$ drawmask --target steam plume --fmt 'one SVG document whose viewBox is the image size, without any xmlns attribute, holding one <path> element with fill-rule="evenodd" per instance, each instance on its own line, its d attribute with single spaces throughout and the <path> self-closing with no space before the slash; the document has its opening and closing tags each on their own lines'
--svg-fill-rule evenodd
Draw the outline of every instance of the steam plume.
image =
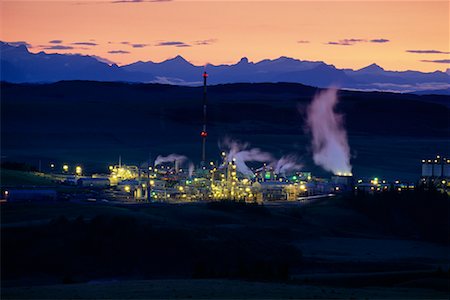
<svg viewBox="0 0 450 300">
<path fill-rule="evenodd" d="M 180 165 L 189 159 L 186 156 L 177 154 L 171 154 L 167 156 L 165 156 L 159 155 L 156 159 L 154 163 L 155 166 L 159 165 L 166 162 L 170 162 L 172 163 L 175 161 L 177 161 Z"/>
<path fill-rule="evenodd" d="M 191 162 L 190 162 L 188 167 L 188 171 L 189 177 L 192 177 L 194 171 L 194 167 L 195 168 L 193 163 Z"/>
<path fill-rule="evenodd" d="M 330 88 L 315 95 L 314 99 L 307 109 L 307 124 L 312 134 L 312 138 L 313 158 L 315 163 L 323 168 L 336 174 L 344 173 L 351 174 L 352 168 L 350 164 L 350 151 L 347 138 L 347 134 L 343 125 L 343 120 L 342 115 L 336 113 L 334 109 L 338 101 L 336 88 Z"/>
<path fill-rule="evenodd" d="M 275 161 L 273 157 L 270 153 L 262 151 L 258 148 L 253 148 L 249 149 L 249 144 L 244 142 L 244 144 L 228 139 L 224 139 L 219 145 L 219 147 L 226 151 L 228 151 L 227 156 L 227 161 L 230 162 L 234 159 L 238 171 L 242 173 L 245 176 L 250 177 L 254 175 L 250 168 L 247 166 L 246 162 L 270 162 Z"/>
<path fill-rule="evenodd" d="M 286 174 L 301 170 L 303 168 L 302 164 L 298 163 L 299 158 L 295 155 L 290 154 L 282 157 L 278 160 L 273 163 L 274 168 L 274 172 L 277 174 L 281 174 L 286 175 Z"/>
</svg>

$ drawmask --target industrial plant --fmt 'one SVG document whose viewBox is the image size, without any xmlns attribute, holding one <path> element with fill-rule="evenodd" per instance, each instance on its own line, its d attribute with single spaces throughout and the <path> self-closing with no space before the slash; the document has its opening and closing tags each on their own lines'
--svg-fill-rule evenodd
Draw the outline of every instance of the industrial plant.
<svg viewBox="0 0 450 300">
<path fill-rule="evenodd" d="M 351 171 L 349 147 L 345 130 L 340 122 L 340 118 L 335 117 L 334 107 L 338 100 L 336 89 L 325 90 L 315 96 L 309 109 L 308 123 L 311 127 L 314 162 L 334 175 L 329 178 L 314 177 L 311 172 L 305 171 L 295 155 L 289 155 L 276 159 L 272 154 L 239 142 L 226 139 L 221 143 L 226 147 L 220 153 L 220 160 L 208 159 L 206 152 L 207 136 L 207 81 L 208 75 L 205 71 L 202 75 L 203 80 L 202 125 L 200 134 L 201 140 L 200 164 L 196 165 L 184 155 L 172 154 L 165 156 L 159 155 L 155 161 L 150 161 L 140 166 L 126 165 L 119 156 L 118 163 L 109 166 L 108 173 L 86 176 L 81 165 L 74 166 L 50 164 L 50 172 L 42 175 L 60 183 L 93 190 L 112 191 L 113 198 L 120 201 L 135 202 L 183 202 L 227 200 L 259 204 L 274 201 L 300 201 L 333 196 L 339 193 L 376 193 L 388 191 L 400 192 L 415 189 L 417 184 L 436 187 L 443 192 L 450 193 L 450 160 L 437 155 L 434 159 L 422 159 L 422 177 L 418 183 L 404 182 L 397 180 L 390 182 L 382 178 L 359 179 L 355 180 Z M 4 190 L 1 195 L 7 200 L 24 199 L 27 195 L 24 191 Z M 56 199 L 55 194 L 48 194 L 43 199 Z M 43 198 L 42 191 L 37 191 L 37 198 Z M 253 163 L 251 168 L 247 163 Z"/>
</svg>

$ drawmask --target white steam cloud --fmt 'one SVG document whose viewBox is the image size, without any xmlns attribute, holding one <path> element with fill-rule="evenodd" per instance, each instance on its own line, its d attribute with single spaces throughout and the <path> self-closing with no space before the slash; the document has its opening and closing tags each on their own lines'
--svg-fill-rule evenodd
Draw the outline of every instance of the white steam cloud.
<svg viewBox="0 0 450 300">
<path fill-rule="evenodd" d="M 334 111 L 336 105 L 338 101 L 337 92 L 337 88 L 330 88 L 315 95 L 314 99 L 307 109 L 307 124 L 312 134 L 312 138 L 313 158 L 315 163 L 323 168 L 336 174 L 351 174 L 352 168 L 350 162 L 350 149 L 348 143 L 346 130 L 343 125 L 343 117 Z"/>
<path fill-rule="evenodd" d="M 227 155 L 227 159 L 230 163 L 234 158 L 237 170 L 245 176 L 250 177 L 254 175 L 251 169 L 247 166 L 246 162 L 271 162 L 275 159 L 273 157 L 270 153 L 262 151 L 258 148 L 253 148 L 249 149 L 249 143 L 241 143 L 225 138 L 218 146 L 225 151 L 228 151 Z"/>
<path fill-rule="evenodd" d="M 181 165 L 183 163 L 189 159 L 186 156 L 177 154 L 171 154 L 167 156 L 165 156 L 159 155 L 156 159 L 154 163 L 155 166 L 159 165 L 163 163 L 169 162 L 173 163 L 173 162 L 177 161 L 177 163 Z"/>
<path fill-rule="evenodd" d="M 301 170 L 303 168 L 303 164 L 298 163 L 299 158 L 295 155 L 290 154 L 282 157 L 278 160 L 276 161 L 272 164 L 274 167 L 274 171 L 276 174 L 280 174 L 284 175 L 297 171 Z"/>
<path fill-rule="evenodd" d="M 188 167 L 188 171 L 189 177 L 192 177 L 193 173 L 195 168 L 193 163 L 191 162 L 190 162 Z"/>
<path fill-rule="evenodd" d="M 219 145 L 221 149 L 227 152 L 227 161 L 230 162 L 234 159 L 238 171 L 245 176 L 250 177 L 254 176 L 253 171 L 248 167 L 247 162 L 257 162 L 266 163 L 273 168 L 275 173 L 284 175 L 291 172 L 297 171 L 302 169 L 303 165 L 298 162 L 298 157 L 294 155 L 287 155 L 277 159 L 270 153 L 264 151 L 258 148 L 250 148 L 249 143 L 242 143 L 225 138 Z"/>
</svg>

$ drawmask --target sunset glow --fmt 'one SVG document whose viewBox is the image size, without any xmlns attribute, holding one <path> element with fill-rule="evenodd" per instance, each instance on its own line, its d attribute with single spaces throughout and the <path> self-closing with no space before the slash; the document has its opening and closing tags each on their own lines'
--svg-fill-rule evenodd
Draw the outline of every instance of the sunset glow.
<svg viewBox="0 0 450 300">
<path fill-rule="evenodd" d="M 222 2 L 218 1 L 158 1 L 125 3 L 128 1 L 2 1 L 1 6 L 1 29 L 0 40 L 8 42 L 25 42 L 31 45 L 30 51 L 36 53 L 42 51 L 50 53 L 76 53 L 98 56 L 121 65 L 139 61 L 162 61 L 180 54 L 195 65 L 212 64 L 234 64 L 243 56 L 254 62 L 286 56 L 304 60 L 323 61 L 339 68 L 359 69 L 375 62 L 387 70 L 417 70 L 430 72 L 449 68 L 449 5 L 447 1 L 435 2 L 373 2 L 362 1 L 345 2 L 341 1 L 319 2 L 292 1 L 288 2 L 272 1 Z"/>
</svg>

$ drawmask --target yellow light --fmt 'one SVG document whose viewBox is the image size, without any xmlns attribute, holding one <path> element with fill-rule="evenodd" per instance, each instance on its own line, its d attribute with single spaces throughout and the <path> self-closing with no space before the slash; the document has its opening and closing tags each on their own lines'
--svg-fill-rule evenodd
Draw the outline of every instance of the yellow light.
<svg viewBox="0 0 450 300">
<path fill-rule="evenodd" d="M 445 184 L 446 182 L 446 180 L 442 180 L 442 182 L 440 183 Z"/>
<path fill-rule="evenodd" d="M 251 190 L 248 186 L 245 190 L 246 192 L 250 192 Z"/>
<path fill-rule="evenodd" d="M 212 162 L 211 160 L 210 165 L 213 166 L 214 164 L 213 160 Z"/>
<path fill-rule="evenodd" d="M 439 159 L 440 157 L 440 155 L 438 155 L 435 157 Z"/>
<path fill-rule="evenodd" d="M 181 190 L 181 193 L 184 189 L 183 186 L 179 186 L 178 188 L 180 192 Z"/>
<path fill-rule="evenodd" d="M 301 190 L 305 190 L 306 188 L 307 187 L 303 184 L 301 184 L 300 187 Z"/>
<path fill-rule="evenodd" d="M 128 185 L 124 187 L 124 189 L 126 192 L 130 192 L 131 189 L 130 186 L 129 187 Z"/>
<path fill-rule="evenodd" d="M 422 159 L 422 163 L 425 163 L 427 161 L 423 160 Z"/>
<path fill-rule="evenodd" d="M 111 164 L 109 167 L 110 172 L 111 171 L 113 170 L 113 166 Z"/>
<path fill-rule="evenodd" d="M 396 190 L 400 191 L 403 189 L 399 188 Z"/>
<path fill-rule="evenodd" d="M 76 168 L 75 172 L 77 175 L 81 175 L 82 173 L 82 168 L 80 166 L 76 166 Z"/>
<path fill-rule="evenodd" d="M 141 185 L 143 186 L 141 187 L 146 188 L 146 184 L 145 183 Z"/>
<path fill-rule="evenodd" d="M 155 185 L 155 181 L 154 180 L 150 180 L 150 182 L 149 182 L 151 186 L 154 186 Z"/>
<path fill-rule="evenodd" d="M 65 164 L 64 166 L 63 164 L 63 169 L 66 173 L 69 169 L 69 166 Z"/>
</svg>

